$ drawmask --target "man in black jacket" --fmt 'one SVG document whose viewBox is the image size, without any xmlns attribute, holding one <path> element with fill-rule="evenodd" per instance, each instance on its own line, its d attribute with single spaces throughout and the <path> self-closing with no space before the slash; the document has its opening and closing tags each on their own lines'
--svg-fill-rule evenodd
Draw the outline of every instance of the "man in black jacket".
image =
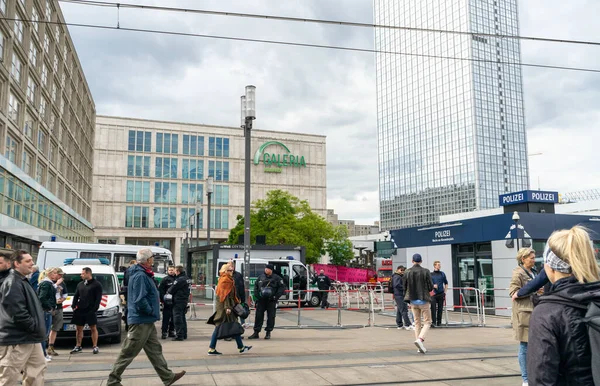
<svg viewBox="0 0 600 386">
<path fill-rule="evenodd" d="M 168 335 L 170 337 L 175 337 L 174 329 L 173 312 L 173 303 L 164 303 L 164 297 L 170 287 L 174 284 L 175 280 L 175 266 L 168 266 L 168 275 L 163 278 L 159 286 L 159 292 L 160 300 L 163 306 L 163 313 L 161 329 L 161 339 L 166 339 Z"/>
<path fill-rule="evenodd" d="M 331 286 L 331 281 L 329 277 L 325 274 L 323 269 L 321 269 L 319 275 L 314 278 L 312 284 L 316 283 L 318 288 L 321 292 L 320 291 L 321 299 L 321 308 L 324 309 L 329 307 L 328 298 L 328 292 Z"/>
<path fill-rule="evenodd" d="M 97 323 L 97 312 L 99 308 L 102 297 L 102 285 L 92 277 L 92 270 L 88 267 L 84 267 L 81 274 L 82 281 L 77 285 L 72 304 L 73 314 L 72 319 L 72 323 L 76 325 L 76 345 L 70 353 L 73 354 L 82 352 L 83 329 L 86 324 L 89 326 L 93 345 L 93 354 L 98 354 L 99 350 L 97 346 L 98 338 L 98 332 L 96 327 Z"/>
<path fill-rule="evenodd" d="M 258 339 L 263 324 L 265 310 L 267 313 L 267 322 L 265 339 L 270 339 L 275 323 L 276 309 L 276 305 L 278 300 L 284 292 L 286 287 L 282 278 L 273 272 L 274 268 L 273 264 L 266 264 L 264 273 L 259 276 L 256 281 L 254 291 L 254 296 L 256 307 L 255 321 L 254 328 L 254 333 L 247 339 Z"/>
<path fill-rule="evenodd" d="M 0 251 L 0 285 L 9 274 L 10 273 L 11 263 L 11 254 L 7 252 L 4 252 Z"/>
<path fill-rule="evenodd" d="M 179 265 L 175 267 L 176 276 L 172 286 L 167 290 L 167 294 L 172 296 L 173 312 L 173 316 L 175 331 L 174 341 L 182 341 L 187 339 L 187 322 L 185 316 L 186 311 L 189 301 L 191 280 L 187 277 L 183 266 Z"/>
<path fill-rule="evenodd" d="M 44 317 L 42 308 L 37 295 L 25 276 L 31 274 L 34 263 L 32 258 L 26 250 L 16 250 L 11 256 L 11 263 L 13 268 L 3 281 L 0 290 L 0 348 L 0 385 L 16 385 L 22 380 L 24 386 L 43 386 L 45 373 L 47 366 L 40 343 L 45 340 Z"/>
<path fill-rule="evenodd" d="M 426 335 L 432 323 L 431 308 L 430 304 L 431 298 L 430 293 L 433 289 L 431 274 L 429 270 L 421 267 L 422 259 L 421 255 L 417 253 L 412 256 L 413 266 L 405 272 L 406 280 L 405 295 L 404 299 L 410 301 L 415 323 L 415 335 L 416 337 L 415 344 L 421 353 L 427 353 L 423 343 Z M 422 327 L 421 319 L 422 315 L 425 323 Z"/>
<path fill-rule="evenodd" d="M 394 299 L 396 303 L 397 308 L 396 323 L 398 329 L 404 328 L 405 330 L 409 330 L 414 329 L 410 321 L 408 314 L 408 309 L 407 305 L 404 300 L 404 277 L 405 267 L 402 265 L 400 265 L 392 276 L 391 280 L 393 289 Z"/>
</svg>

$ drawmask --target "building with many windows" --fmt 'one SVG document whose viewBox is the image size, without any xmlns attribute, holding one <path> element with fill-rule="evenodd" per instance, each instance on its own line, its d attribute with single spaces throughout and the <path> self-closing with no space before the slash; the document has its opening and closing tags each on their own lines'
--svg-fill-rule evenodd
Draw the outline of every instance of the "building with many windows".
<svg viewBox="0 0 600 386">
<path fill-rule="evenodd" d="M 26 248 L 35 255 L 40 242 L 52 239 L 84 242 L 93 240 L 93 230 L 90 222 L 95 118 L 95 105 L 67 28 L 56 22 L 65 23 L 57 0 L 0 0 L 0 157 L 0 248 Z"/>
<path fill-rule="evenodd" d="M 519 39 L 498 38 L 493 35 L 519 35 L 517 0 L 459 0 L 439 2 L 432 0 L 405 1 L 374 0 L 375 24 L 402 28 L 375 28 L 376 57 L 381 229 L 386 230 L 438 223 L 438 216 L 497 207 L 497 197 L 502 193 L 527 189 L 529 184 L 526 132 L 525 128 Z M 466 34 L 426 32 L 422 29 L 470 32 Z M 411 27 L 420 30 L 407 30 L 403 27 Z"/>
<path fill-rule="evenodd" d="M 171 249 L 179 262 L 181 242 L 194 226 L 192 237 L 206 240 L 208 223 L 207 180 L 210 176 L 213 180 L 210 217 L 211 241 L 216 242 L 225 240 L 237 222 L 237 216 L 244 214 L 244 141 L 243 130 L 239 128 L 201 125 L 100 116 L 96 120 L 96 139 L 94 171 L 93 220 L 97 241 L 104 243 L 122 243 L 142 245 L 158 245 Z M 300 198 L 308 201 L 314 211 L 326 217 L 326 153 L 324 136 L 259 130 L 252 130 L 252 176 L 251 201 L 264 198 L 269 190 L 283 189 Z"/>
</svg>

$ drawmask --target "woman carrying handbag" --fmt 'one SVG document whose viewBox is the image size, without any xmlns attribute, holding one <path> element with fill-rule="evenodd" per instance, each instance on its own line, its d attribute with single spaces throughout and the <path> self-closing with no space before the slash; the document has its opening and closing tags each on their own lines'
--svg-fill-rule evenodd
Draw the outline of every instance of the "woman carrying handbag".
<svg viewBox="0 0 600 386">
<path fill-rule="evenodd" d="M 228 264 L 224 264 L 219 271 L 219 280 L 216 289 L 216 310 L 206 323 L 215 325 L 215 327 L 209 347 L 208 355 L 222 355 L 216 349 L 217 339 L 234 338 L 237 344 L 239 353 L 243 353 L 250 350 L 253 346 L 244 346 L 241 336 L 244 330 L 238 320 L 234 309 L 240 302 L 236 295 L 235 284 L 233 278 L 234 265 Z"/>
</svg>

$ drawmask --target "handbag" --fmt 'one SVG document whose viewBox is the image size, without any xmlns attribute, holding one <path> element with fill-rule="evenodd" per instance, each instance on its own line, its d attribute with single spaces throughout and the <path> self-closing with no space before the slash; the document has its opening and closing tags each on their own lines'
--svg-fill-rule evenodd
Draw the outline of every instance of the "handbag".
<svg viewBox="0 0 600 386">
<path fill-rule="evenodd" d="M 272 296 L 273 298 L 273 288 L 271 287 L 270 286 L 271 283 L 270 280 L 266 287 L 261 288 L 261 292 L 260 294 L 262 299 L 270 299 Z"/>
<path fill-rule="evenodd" d="M 233 311 L 237 316 L 243 319 L 247 319 L 250 314 L 250 310 L 248 305 L 244 303 L 239 303 L 234 306 Z"/>
<path fill-rule="evenodd" d="M 217 333 L 217 339 L 221 339 L 230 338 L 240 335 L 244 334 L 244 329 L 240 323 L 236 321 L 231 322 L 224 322 L 220 324 L 220 325 L 216 327 Z"/>
</svg>

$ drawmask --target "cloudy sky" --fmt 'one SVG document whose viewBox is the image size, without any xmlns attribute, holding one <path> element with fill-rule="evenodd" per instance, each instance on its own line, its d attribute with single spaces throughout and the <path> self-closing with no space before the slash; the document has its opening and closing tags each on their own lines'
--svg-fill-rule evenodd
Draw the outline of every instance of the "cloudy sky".
<svg viewBox="0 0 600 386">
<path fill-rule="evenodd" d="M 360 223 L 371 223 L 379 218 L 376 127 L 375 54 L 224 40 L 71 27 L 70 31 L 95 101 L 98 114 L 232 126 L 239 125 L 239 98 L 247 84 L 257 85 L 257 128 L 327 135 L 328 203 L 343 219 L 353 219 Z M 564 192 L 600 188 L 600 156 L 594 144 L 600 144 L 600 74 L 524 68 L 525 105 L 530 153 L 543 153 L 530 157 L 531 187 Z M 122 27 L 354 47 L 371 49 L 374 45 L 372 29 L 140 10 L 91 7 L 67 3 L 60 3 L 67 22 L 115 26 L 118 18 Z M 369 23 L 373 21 L 371 0 L 302 0 L 290 1 L 254 0 L 250 2 L 235 0 L 129 0 L 133 3 L 209 10 L 342 20 Z M 520 0 L 521 35 L 570 39 L 593 40 L 600 36 L 596 15 L 600 15 L 600 3 L 596 0 Z M 600 47 L 526 42 L 522 43 L 522 62 L 593 68 L 600 68 Z"/>
</svg>

